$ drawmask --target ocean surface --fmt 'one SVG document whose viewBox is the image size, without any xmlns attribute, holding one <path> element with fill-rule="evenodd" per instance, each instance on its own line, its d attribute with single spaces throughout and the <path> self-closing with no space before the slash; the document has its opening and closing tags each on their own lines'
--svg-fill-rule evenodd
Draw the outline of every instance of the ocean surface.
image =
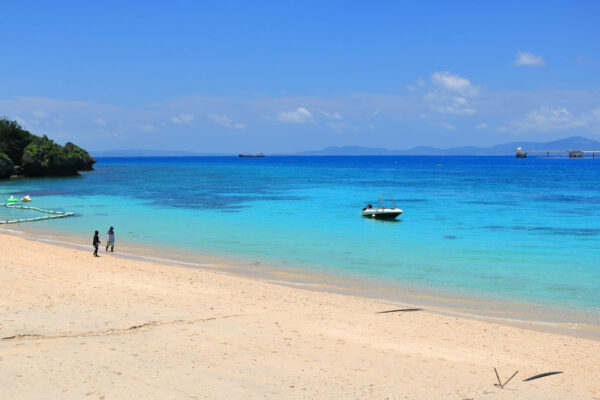
<svg viewBox="0 0 600 400">
<path fill-rule="evenodd" d="M 125 243 L 234 257 L 309 271 L 444 290 L 465 294 L 600 313 L 600 160 L 586 160 L 498 157 L 272 157 L 258 158 L 214 157 L 170 158 L 100 158 L 94 171 L 71 178 L 43 178 L 0 181 L 0 199 L 30 194 L 36 207 L 76 212 L 76 217 L 31 223 L 91 240 L 93 230 L 99 229 L 102 241 L 109 226 L 115 226 L 117 245 Z M 360 210 L 368 203 L 376 204 L 380 193 L 391 193 L 404 212 L 395 223 L 360 217 Z M 0 219 L 32 214 L 0 207 Z"/>
</svg>

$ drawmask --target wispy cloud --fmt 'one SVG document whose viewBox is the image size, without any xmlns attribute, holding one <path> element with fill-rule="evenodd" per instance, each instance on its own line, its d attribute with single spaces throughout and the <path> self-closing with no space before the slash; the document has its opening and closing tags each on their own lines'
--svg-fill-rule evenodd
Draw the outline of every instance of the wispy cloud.
<svg viewBox="0 0 600 400">
<path fill-rule="evenodd" d="M 478 124 L 476 127 L 477 130 L 484 130 L 488 129 L 488 125 L 485 123 L 480 123 L 482 124 Z"/>
<path fill-rule="evenodd" d="M 469 80 L 456 74 L 453 74 L 447 71 L 437 71 L 432 74 L 431 79 L 433 84 L 446 90 L 465 96 L 472 96 L 476 95 L 480 92 L 480 88 L 478 86 L 474 86 Z"/>
<path fill-rule="evenodd" d="M 516 58 L 513 65 L 520 66 L 530 66 L 528 67 L 545 66 L 545 61 L 541 55 L 537 55 L 530 53 L 526 51 L 518 51 Z"/>
<path fill-rule="evenodd" d="M 445 130 L 452 131 L 456 130 L 456 127 L 453 125 L 447 122 L 430 122 L 429 124 L 436 127 L 441 128 Z"/>
<path fill-rule="evenodd" d="M 468 79 L 453 73 L 446 71 L 436 71 L 431 76 L 431 80 L 433 87 L 429 89 L 424 98 L 427 103 L 435 110 L 444 114 L 467 115 L 476 114 L 476 109 L 469 104 L 468 98 L 477 96 L 480 92 L 481 88 L 472 84 Z"/>
<path fill-rule="evenodd" d="M 245 129 L 246 125 L 245 124 L 232 121 L 230 118 L 224 115 L 223 116 L 213 115 L 209 115 L 210 118 L 216 123 L 227 128 L 236 129 Z"/>
<path fill-rule="evenodd" d="M 457 96 L 453 96 L 449 98 L 445 97 L 440 97 L 433 94 L 429 94 L 426 98 L 438 103 L 435 107 L 437 111 L 447 114 L 467 115 L 476 113 L 476 110 L 469 105 L 466 98 Z"/>
<path fill-rule="evenodd" d="M 556 105 L 542 105 L 524 116 L 511 122 L 509 128 L 507 129 L 517 133 L 529 131 L 533 131 L 544 132 L 556 130 L 565 130 L 573 128 L 579 128 L 588 126 L 594 121 L 593 110 L 588 115 L 584 114 L 576 116 L 564 107 Z"/>
<path fill-rule="evenodd" d="M 195 119 L 194 115 L 188 114 L 179 114 L 178 116 L 171 118 L 171 121 L 174 123 L 179 124 L 184 123 L 188 123 L 194 120 Z"/>
<path fill-rule="evenodd" d="M 338 120 L 340 120 L 344 118 L 337 112 L 322 112 L 323 115 L 328 118 Z"/>
<path fill-rule="evenodd" d="M 147 103 L 127 106 L 53 99 L 31 98 L 0 98 L 0 114 L 19 121 L 31 132 L 56 137 L 63 131 L 72 133 L 71 140 L 85 148 L 98 148 L 97 139 L 101 129 L 120 136 L 100 145 L 114 148 L 135 146 L 143 141 L 149 148 L 176 147 L 180 144 L 208 146 L 213 152 L 227 148 L 227 141 L 209 141 L 216 135 L 225 135 L 229 132 L 249 132 L 241 140 L 262 140 L 266 147 L 283 148 L 292 141 L 312 146 L 321 140 L 320 135 L 331 135 L 335 132 L 342 132 L 347 143 L 360 141 L 369 124 L 374 124 L 381 136 L 394 140 L 413 140 L 427 145 L 430 136 L 456 128 L 457 143 L 468 132 L 491 137 L 498 132 L 520 134 L 524 137 L 555 138 L 564 135 L 600 135 L 600 90 L 595 88 L 565 90 L 560 89 L 506 90 L 488 89 L 467 77 L 441 71 L 427 79 L 425 86 L 418 91 L 401 94 L 385 93 L 353 93 L 325 96 L 263 96 L 239 98 L 195 96 L 179 98 L 160 103 Z M 173 123 L 170 118 L 179 118 L 182 113 L 196 116 L 191 123 Z M 36 118 L 32 113 L 41 109 L 49 115 L 45 118 Z M 166 143 L 163 136 L 157 133 L 168 131 L 170 145 Z M 423 138 L 415 138 L 409 132 L 422 132 Z M 308 126 L 312 129 L 296 129 Z M 489 127 L 478 126 L 484 123 Z"/>
<path fill-rule="evenodd" d="M 100 129 L 100 134 L 103 136 L 115 139 L 120 139 L 124 138 L 124 136 L 114 132 L 109 131 L 105 129 Z"/>
<path fill-rule="evenodd" d="M 345 123 L 338 121 L 334 122 L 332 122 L 328 124 L 329 126 L 334 132 L 339 133 L 340 133 L 346 129 L 349 128 L 349 125 Z"/>
<path fill-rule="evenodd" d="M 46 112 L 38 110 L 37 110 L 33 112 L 33 115 L 38 118 L 45 118 L 48 114 Z"/>
<path fill-rule="evenodd" d="M 142 125 L 138 125 L 138 129 L 139 129 L 144 132 L 151 133 L 149 132 L 154 132 L 157 130 L 155 126 L 151 124 L 140 124 Z"/>
<path fill-rule="evenodd" d="M 415 83 L 412 83 L 406 86 L 406 89 L 410 91 L 416 91 L 425 87 L 426 85 L 426 83 L 424 79 L 423 78 L 419 78 Z"/>
<path fill-rule="evenodd" d="M 303 123 L 314 122 L 314 119 L 310 111 L 303 107 L 300 107 L 293 111 L 289 111 L 281 112 L 278 114 L 276 119 L 282 122 Z"/>
</svg>

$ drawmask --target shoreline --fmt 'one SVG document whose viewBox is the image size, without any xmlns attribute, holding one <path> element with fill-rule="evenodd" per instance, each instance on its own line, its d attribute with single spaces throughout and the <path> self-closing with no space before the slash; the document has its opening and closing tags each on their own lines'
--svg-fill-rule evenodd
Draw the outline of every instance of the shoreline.
<svg viewBox="0 0 600 400">
<path fill-rule="evenodd" d="M 123 248 L 119 242 L 119 250 L 113 255 L 127 259 L 190 268 L 196 268 L 226 273 L 279 285 L 311 291 L 350 295 L 383 302 L 393 305 L 415 308 L 423 308 L 440 314 L 484 321 L 596 340 L 600 340 L 600 314 L 519 301 L 500 300 L 492 298 L 406 284 L 388 283 L 374 279 L 337 275 L 290 266 L 273 265 L 250 260 L 206 254 L 167 247 L 146 246 L 126 244 Z M 26 239 L 65 247 L 91 251 L 91 246 L 80 243 L 80 237 L 50 228 L 42 229 L 32 226 L 20 226 L 21 230 L 13 228 L 0 228 L 0 234 L 16 235 Z"/>
<path fill-rule="evenodd" d="M 101 254 L 100 258 L 91 257 L 92 252 L 0 233 L 0 291 L 0 397 L 15 399 L 52 398 L 211 398 L 271 398 L 292 399 L 311 398 L 506 399 L 531 399 L 600 398 L 596 382 L 600 341 L 439 313 L 428 308 L 411 312 L 401 311 L 389 302 L 345 294 L 305 290 L 236 275 L 224 270 L 190 268 Z M 496 367 L 504 382 L 515 370 L 520 373 L 504 390 L 494 386 Z M 553 370 L 563 373 L 525 383 L 524 378 Z"/>
</svg>

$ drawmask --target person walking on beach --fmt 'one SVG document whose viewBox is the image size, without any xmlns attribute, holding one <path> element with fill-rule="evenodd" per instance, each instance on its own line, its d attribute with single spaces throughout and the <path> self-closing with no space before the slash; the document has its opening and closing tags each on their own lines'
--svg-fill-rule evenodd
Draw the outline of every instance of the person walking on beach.
<svg viewBox="0 0 600 400">
<path fill-rule="evenodd" d="M 114 227 L 113 229 L 112 225 L 107 233 L 107 237 L 106 248 L 105 252 L 107 252 L 109 247 L 111 248 L 111 252 L 114 252 L 114 244 L 115 240 Z"/>
<path fill-rule="evenodd" d="M 94 254 L 95 257 L 99 257 L 98 254 L 98 249 L 100 242 L 101 244 L 99 237 L 99 232 L 96 230 L 93 238 Z"/>
</svg>

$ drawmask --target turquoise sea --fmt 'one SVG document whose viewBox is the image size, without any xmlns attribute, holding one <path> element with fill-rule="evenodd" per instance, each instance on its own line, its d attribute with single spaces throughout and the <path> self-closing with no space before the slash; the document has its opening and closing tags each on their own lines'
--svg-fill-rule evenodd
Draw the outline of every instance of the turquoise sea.
<svg viewBox="0 0 600 400">
<path fill-rule="evenodd" d="M 81 238 L 81 243 L 91 242 L 93 229 L 104 234 L 110 225 L 115 227 L 118 246 L 139 244 L 157 249 L 166 248 L 187 252 L 228 256 L 307 271 L 384 283 L 444 290 L 457 293 L 600 313 L 600 160 L 585 160 L 497 157 L 272 157 L 258 158 L 214 157 L 170 158 L 100 158 L 94 170 L 72 178 L 44 178 L 1 181 L 0 198 L 30 194 L 36 207 L 76 212 L 76 217 L 30 224 Z M 379 193 L 391 193 L 404 212 L 396 222 L 375 221 L 359 216 L 364 204 L 376 203 Z M 0 219 L 24 212 L 0 208 Z"/>
</svg>

